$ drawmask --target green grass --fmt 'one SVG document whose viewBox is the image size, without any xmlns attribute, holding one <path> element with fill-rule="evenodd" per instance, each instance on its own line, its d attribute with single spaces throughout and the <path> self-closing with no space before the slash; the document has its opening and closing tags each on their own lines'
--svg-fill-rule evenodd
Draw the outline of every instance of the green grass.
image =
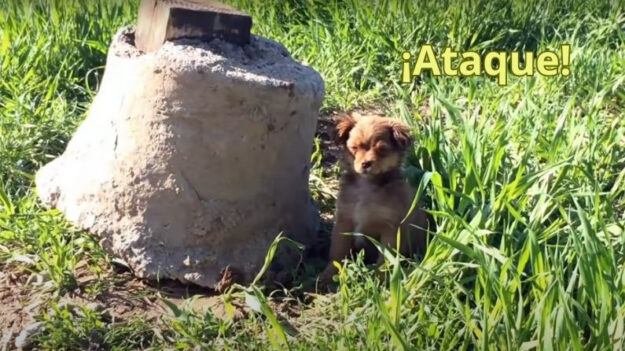
<svg viewBox="0 0 625 351">
<path fill-rule="evenodd" d="M 230 2 L 254 16 L 254 32 L 284 44 L 295 58 L 320 71 L 327 85 L 324 111 L 377 106 L 415 126 L 416 148 L 408 157 L 410 180 L 425 187 L 424 198 L 438 226 L 427 253 L 421 263 L 388 256 L 388 281 L 381 282 L 374 271 L 358 260 L 347 263 L 340 272 L 338 293 L 320 296 L 310 305 L 293 302 L 301 313 L 288 329 L 280 312 L 272 310 L 270 291 L 239 287 L 224 298 L 246 299 L 259 310 L 240 320 L 227 320 L 183 308 L 152 326 L 140 320 L 120 323 L 108 321 L 101 312 L 42 311 L 37 317 L 46 324 L 37 342 L 43 349 L 129 349 L 144 348 L 273 349 L 407 349 L 411 350 L 502 349 L 624 349 L 625 321 L 625 5 L 618 1 L 436 1 L 428 2 L 388 1 L 267 1 L 237 0 Z M 36 200 L 32 174 L 42 165 L 59 155 L 87 110 L 101 78 L 107 47 L 113 33 L 121 26 L 135 22 L 136 3 L 107 1 L 6 1 L 0 2 L 0 265 L 6 270 L 32 277 L 27 289 L 49 292 L 49 306 L 77 288 L 77 266 L 84 261 L 91 272 L 102 276 L 113 260 L 99 248 L 96 240 L 71 228 L 56 211 L 45 211 Z M 399 85 L 402 51 L 414 53 L 424 43 L 461 50 L 547 50 L 568 42 L 572 47 L 571 76 L 512 78 L 501 88 L 491 78 L 428 77 L 409 85 Z M 319 171 L 312 192 L 330 200 Z"/>
</svg>

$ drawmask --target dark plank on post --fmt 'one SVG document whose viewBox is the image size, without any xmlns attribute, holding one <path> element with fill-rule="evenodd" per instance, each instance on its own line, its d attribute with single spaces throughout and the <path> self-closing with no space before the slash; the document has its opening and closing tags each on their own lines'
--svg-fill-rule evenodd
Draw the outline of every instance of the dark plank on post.
<svg viewBox="0 0 625 351">
<path fill-rule="evenodd" d="M 194 38 L 204 40 L 219 38 L 241 45 L 249 44 L 252 21 L 250 16 L 227 5 L 215 1 L 201 0 L 142 0 L 139 12 L 135 44 L 141 51 L 150 52 L 158 50 L 165 41 L 183 38 Z"/>
</svg>

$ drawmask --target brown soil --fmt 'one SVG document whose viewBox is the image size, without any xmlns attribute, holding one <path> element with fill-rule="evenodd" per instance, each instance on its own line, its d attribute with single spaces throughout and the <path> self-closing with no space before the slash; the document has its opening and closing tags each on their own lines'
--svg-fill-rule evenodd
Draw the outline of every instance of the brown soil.
<svg viewBox="0 0 625 351">
<path fill-rule="evenodd" d="M 35 321 L 29 310 L 29 300 L 32 296 L 30 290 L 23 288 L 23 284 L 29 274 L 14 267 L 9 267 L 9 265 L 3 264 L 0 274 L 0 327 L 3 334 L 10 333 L 17 334 L 26 325 Z"/>
</svg>

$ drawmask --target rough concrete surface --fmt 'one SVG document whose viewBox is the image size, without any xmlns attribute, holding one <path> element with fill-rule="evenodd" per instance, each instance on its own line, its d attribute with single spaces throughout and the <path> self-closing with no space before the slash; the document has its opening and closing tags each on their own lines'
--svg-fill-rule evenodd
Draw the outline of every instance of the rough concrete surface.
<svg viewBox="0 0 625 351">
<path fill-rule="evenodd" d="M 241 47 L 218 39 L 207 42 L 181 40 L 166 43 L 156 52 L 144 54 L 135 48 L 133 28 L 127 28 L 117 33 L 109 51 L 103 82 L 86 119 L 78 129 L 61 156 L 42 168 L 36 175 L 38 194 L 46 205 L 57 208 L 76 226 L 101 237 L 103 247 L 127 261 L 137 276 L 152 279 L 170 278 L 212 287 L 219 281 L 222 269 L 228 266 L 242 273 L 246 281 L 251 280 L 260 268 L 270 243 L 281 230 L 305 245 L 314 242 L 318 217 L 308 192 L 309 161 L 318 114 L 324 95 L 323 81 L 317 72 L 294 61 L 284 47 L 270 40 L 253 36 L 249 45 Z"/>
</svg>

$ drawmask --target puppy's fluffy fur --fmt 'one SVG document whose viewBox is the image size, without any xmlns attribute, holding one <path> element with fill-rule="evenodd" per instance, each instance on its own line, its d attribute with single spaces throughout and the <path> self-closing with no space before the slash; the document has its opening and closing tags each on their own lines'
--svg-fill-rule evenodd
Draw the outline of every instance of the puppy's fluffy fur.
<svg viewBox="0 0 625 351">
<path fill-rule="evenodd" d="M 352 116 L 345 116 L 337 121 L 337 138 L 343 149 L 342 167 L 343 171 L 337 203 L 334 228 L 332 233 L 329 264 L 321 275 L 322 280 L 328 280 L 337 272 L 332 261 L 340 261 L 354 250 L 365 249 L 366 261 L 372 261 L 377 257 L 378 264 L 383 262 L 383 258 L 363 237 L 354 237 L 343 233 L 361 233 L 372 237 L 391 248 L 396 248 L 397 230 L 401 226 L 400 252 L 405 255 L 425 251 L 428 221 L 426 213 L 419 208 L 415 208 L 408 219 L 402 223 L 410 208 L 416 193 L 402 176 L 400 169 L 404 153 L 412 144 L 411 132 L 408 126 L 396 120 L 377 116 L 363 116 L 356 118 Z"/>
</svg>

